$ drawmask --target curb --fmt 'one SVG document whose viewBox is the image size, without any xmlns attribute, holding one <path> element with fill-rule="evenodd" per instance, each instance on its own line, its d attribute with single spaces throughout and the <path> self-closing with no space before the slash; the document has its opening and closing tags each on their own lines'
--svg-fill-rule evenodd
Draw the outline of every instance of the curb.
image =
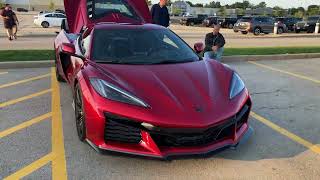
<svg viewBox="0 0 320 180">
<path fill-rule="evenodd" d="M 245 55 L 237 56 L 224 56 L 222 60 L 222 62 L 238 62 L 255 61 L 270 60 L 268 61 L 284 60 L 288 60 L 307 59 L 320 58 L 320 53 L 310 53 L 308 54 L 295 54 L 275 55 L 259 55 L 249 56 Z M 9 69 L 30 68 L 44 68 L 53 67 L 54 65 L 54 61 L 52 60 L 48 60 L 44 61 L 24 61 L 18 62 L 20 61 L 12 62 L 0 62 L 0 69 Z"/>
<path fill-rule="evenodd" d="M 29 68 L 44 68 L 53 67 L 54 65 L 54 61 L 52 60 L 47 60 L 43 61 L 24 61 L 18 62 L 20 61 L 10 62 L 0 62 L 0 69 L 12 69 Z"/>
</svg>

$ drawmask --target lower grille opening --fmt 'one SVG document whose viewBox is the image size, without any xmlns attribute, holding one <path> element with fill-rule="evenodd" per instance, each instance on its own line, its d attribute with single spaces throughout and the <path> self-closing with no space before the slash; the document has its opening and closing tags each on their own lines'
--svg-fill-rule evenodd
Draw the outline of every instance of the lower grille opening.
<svg viewBox="0 0 320 180">
<path fill-rule="evenodd" d="M 142 139 L 141 134 L 141 132 L 139 128 L 125 124 L 125 123 L 118 122 L 118 120 L 116 119 L 112 119 L 107 117 L 107 119 L 105 125 L 104 139 L 106 143 L 111 142 L 109 141 L 116 142 L 127 143 L 136 144 L 140 143 L 141 139 Z"/>
</svg>

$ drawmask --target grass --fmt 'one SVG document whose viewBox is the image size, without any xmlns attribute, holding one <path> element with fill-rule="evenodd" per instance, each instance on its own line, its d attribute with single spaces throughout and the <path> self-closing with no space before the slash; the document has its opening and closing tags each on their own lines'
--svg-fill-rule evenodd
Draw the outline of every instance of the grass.
<svg viewBox="0 0 320 180">
<path fill-rule="evenodd" d="M 318 47 L 273 47 L 253 48 L 226 48 L 224 54 L 224 56 L 247 55 L 271 55 L 290 54 L 294 54 L 313 53 L 320 53 L 320 46 Z"/>
<path fill-rule="evenodd" d="M 320 53 L 320 46 L 318 47 L 274 47 L 252 48 L 226 48 L 224 54 L 224 56 L 248 55 L 269 55 L 290 54 L 313 53 Z M 49 60 L 53 60 L 54 58 L 54 51 L 52 50 L 1 50 L 0 53 L 0 62 L 13 61 L 34 61 Z"/>
<path fill-rule="evenodd" d="M 34 61 L 49 60 L 53 60 L 54 58 L 54 51 L 52 50 L 1 50 L 0 53 L 0 62 L 15 61 Z"/>
</svg>

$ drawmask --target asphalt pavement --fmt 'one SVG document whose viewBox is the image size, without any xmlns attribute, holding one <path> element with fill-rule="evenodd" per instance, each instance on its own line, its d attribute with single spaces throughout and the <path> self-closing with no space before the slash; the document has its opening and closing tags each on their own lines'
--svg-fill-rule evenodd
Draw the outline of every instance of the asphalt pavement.
<svg viewBox="0 0 320 180">
<path fill-rule="evenodd" d="M 318 121 L 320 114 L 318 110 L 320 106 L 320 77 L 318 70 L 320 59 L 303 60 L 245 62 L 229 63 L 230 66 L 237 70 L 244 80 L 252 96 L 253 102 L 253 112 L 250 118 L 250 123 L 254 130 L 253 135 L 236 149 L 227 149 L 203 158 L 187 157 L 164 161 L 134 157 L 118 154 L 99 154 L 87 144 L 79 141 L 76 132 L 71 91 L 67 84 L 63 83 L 58 84 L 52 76 L 55 70 L 49 68 L 19 69 L 0 70 L 0 179 L 6 178 L 13 179 L 21 178 L 26 179 L 155 179 L 315 179 L 319 179 L 320 173 L 320 121 Z"/>
<path fill-rule="evenodd" d="M 243 35 L 240 33 L 235 33 L 230 29 L 222 29 L 221 32 L 225 37 L 226 41 L 226 47 L 232 48 L 251 47 L 297 47 L 318 46 L 320 43 L 320 35 L 309 34 L 303 33 L 297 34 L 293 33 L 280 35 L 275 35 L 271 34 L 267 35 L 254 36 L 253 34 Z M 47 32 L 41 29 L 37 28 L 28 28 L 23 32 L 18 32 L 18 40 L 16 40 L 11 42 L 6 38 L 4 36 L 0 37 L 0 50 L 33 49 L 53 49 L 53 43 L 56 36 L 55 31 L 60 31 L 57 28 L 51 29 Z M 169 28 L 181 37 L 192 47 L 197 42 L 203 42 L 207 33 L 212 32 L 212 28 L 200 27 L 190 27 L 177 25 L 173 25 Z"/>
</svg>

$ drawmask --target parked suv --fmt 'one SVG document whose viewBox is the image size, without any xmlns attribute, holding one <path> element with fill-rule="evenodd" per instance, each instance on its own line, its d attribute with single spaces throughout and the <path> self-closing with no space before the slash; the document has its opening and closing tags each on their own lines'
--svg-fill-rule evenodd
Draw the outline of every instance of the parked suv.
<svg viewBox="0 0 320 180">
<path fill-rule="evenodd" d="M 232 29 L 237 21 L 238 21 L 238 18 L 234 17 L 228 17 L 224 18 L 219 18 L 218 21 L 218 23 L 222 26 L 220 27 Z"/>
<path fill-rule="evenodd" d="M 277 17 L 276 20 L 278 23 L 282 23 L 285 24 L 289 31 L 294 31 L 294 27 L 297 22 L 302 21 L 302 18 L 288 17 Z"/>
<path fill-rule="evenodd" d="M 197 24 L 201 24 L 202 23 L 204 19 L 208 17 L 207 15 L 202 15 L 200 14 L 195 17 L 185 17 L 181 19 L 180 24 L 183 25 L 190 26 L 190 25 L 192 26 Z"/>
<path fill-rule="evenodd" d="M 242 32 L 242 34 L 246 34 L 253 31 L 254 35 L 258 35 L 262 33 L 269 34 L 267 33 L 271 33 L 274 31 L 274 27 L 275 19 L 270 17 L 256 17 L 252 16 L 254 17 L 243 17 L 235 24 L 234 28 L 234 32 Z M 287 31 L 287 27 L 283 23 L 279 23 L 278 26 L 278 34 L 282 34 L 283 32 Z"/>
<path fill-rule="evenodd" d="M 315 30 L 316 23 L 320 23 L 320 16 L 311 16 L 305 21 L 301 21 L 297 22 L 295 27 L 294 28 L 296 33 L 300 33 L 301 31 L 305 31 L 309 33 L 313 33 Z"/>
<path fill-rule="evenodd" d="M 211 26 L 218 24 L 218 18 L 220 17 L 214 16 L 209 16 L 211 17 L 206 17 L 208 18 L 204 19 L 202 25 L 203 23 L 203 26 L 209 27 L 213 27 Z"/>
</svg>

